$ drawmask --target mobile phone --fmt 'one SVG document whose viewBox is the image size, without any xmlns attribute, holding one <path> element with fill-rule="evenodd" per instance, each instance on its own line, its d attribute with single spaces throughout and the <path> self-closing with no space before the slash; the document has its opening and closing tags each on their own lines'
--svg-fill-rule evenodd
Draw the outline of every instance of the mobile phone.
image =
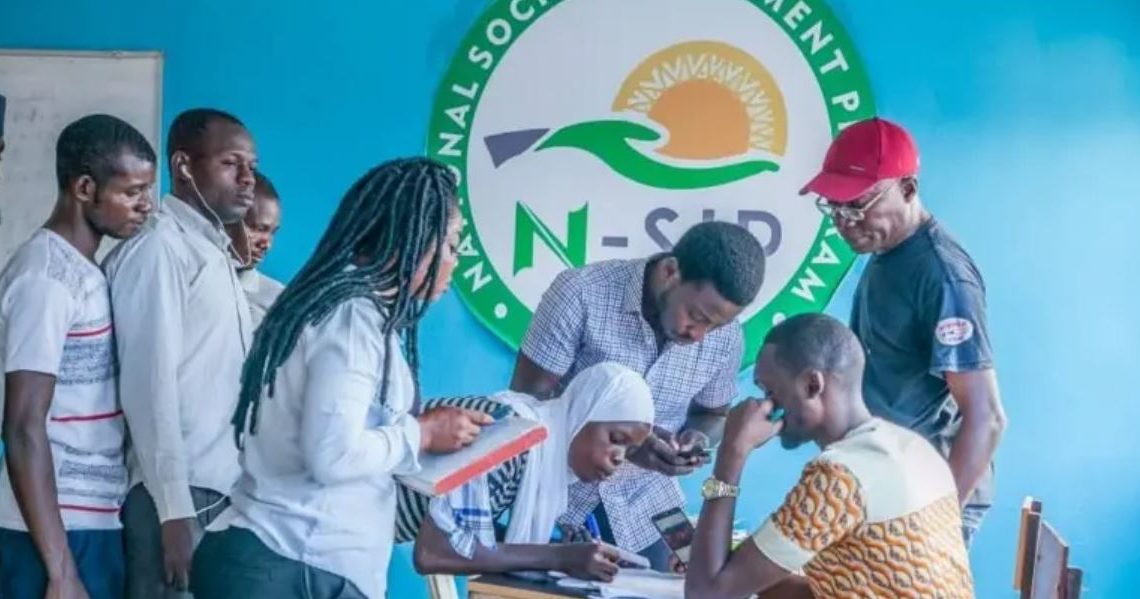
<svg viewBox="0 0 1140 599">
<path fill-rule="evenodd" d="M 783 419 L 785 412 L 783 408 L 776 407 L 769 414 L 767 418 L 769 422 L 777 422 Z"/>
<path fill-rule="evenodd" d="M 679 561 L 686 565 L 689 561 L 691 545 L 694 537 L 695 530 L 690 520 L 679 507 L 654 515 L 651 520 L 661 535 L 663 540 Z"/>
<path fill-rule="evenodd" d="M 712 449 L 705 447 L 699 447 L 691 450 L 691 451 L 680 453 L 679 455 L 684 458 L 706 458 L 710 456 L 712 452 Z"/>
</svg>

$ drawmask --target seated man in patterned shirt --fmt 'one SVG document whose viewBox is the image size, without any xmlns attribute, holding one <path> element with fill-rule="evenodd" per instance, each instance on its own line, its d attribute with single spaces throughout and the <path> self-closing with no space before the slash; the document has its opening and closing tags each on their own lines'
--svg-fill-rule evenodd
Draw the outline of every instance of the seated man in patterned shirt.
<svg viewBox="0 0 1140 599">
<path fill-rule="evenodd" d="M 686 597 L 706 599 L 745 597 L 779 589 L 782 596 L 847 597 L 908 597 L 973 598 L 973 584 L 961 531 L 962 519 L 955 482 L 947 464 L 929 442 L 913 432 L 871 416 L 861 396 L 864 356 L 857 338 L 843 324 L 827 316 L 812 314 L 793 317 L 773 328 L 765 340 L 755 369 L 756 385 L 766 393 L 766 400 L 748 399 L 731 410 L 712 477 L 706 481 L 703 491 L 705 501 L 696 531 L 686 579 Z M 785 449 L 813 440 L 823 451 L 805 467 L 800 480 L 780 507 L 749 540 L 730 552 L 730 539 L 742 467 L 749 454 L 778 433 Z"/>
</svg>

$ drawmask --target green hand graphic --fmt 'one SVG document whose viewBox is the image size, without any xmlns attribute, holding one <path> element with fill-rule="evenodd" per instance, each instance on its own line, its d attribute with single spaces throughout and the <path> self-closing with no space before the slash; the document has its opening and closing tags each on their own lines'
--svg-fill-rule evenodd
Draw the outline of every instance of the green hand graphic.
<svg viewBox="0 0 1140 599">
<path fill-rule="evenodd" d="M 631 145 L 630 141 L 658 141 L 662 135 L 650 128 L 633 122 L 617 120 L 603 120 L 586 122 L 570 125 L 556 131 L 539 145 L 538 151 L 554 148 L 575 148 L 594 155 L 619 174 L 629 179 L 654 188 L 677 190 L 702 189 L 732 183 L 763 172 L 776 172 L 780 165 L 764 160 L 748 160 L 733 164 L 714 167 L 678 167 L 656 161 L 643 154 Z"/>
</svg>

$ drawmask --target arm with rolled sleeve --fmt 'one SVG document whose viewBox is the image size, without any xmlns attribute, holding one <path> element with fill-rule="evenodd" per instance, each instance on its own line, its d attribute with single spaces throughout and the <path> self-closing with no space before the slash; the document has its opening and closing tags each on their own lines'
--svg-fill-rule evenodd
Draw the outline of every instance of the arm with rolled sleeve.
<svg viewBox="0 0 1140 599">
<path fill-rule="evenodd" d="M 160 522 L 195 517 L 195 511 L 190 491 L 189 466 L 181 426 L 181 395 L 179 387 L 179 371 L 183 356 L 184 311 L 189 282 L 183 269 L 172 249 L 155 235 L 141 240 L 108 269 L 115 326 L 118 358 L 122 366 L 119 381 L 120 399 L 145 487 L 154 499 Z"/>
<path fill-rule="evenodd" d="M 986 318 L 984 290 L 979 282 L 947 278 L 932 290 L 931 301 L 926 302 L 926 323 L 932 333 L 931 372 L 937 376 L 944 377 L 962 418 L 961 428 L 952 443 L 948 460 L 958 488 L 960 500 L 964 505 L 986 473 L 995 453 L 1006 424 L 995 372 Z"/>
<path fill-rule="evenodd" d="M 736 497 L 726 497 L 705 501 L 699 518 L 686 578 L 686 597 L 706 599 L 727 599 L 753 596 L 771 589 L 776 596 L 810 596 L 806 589 L 807 581 L 800 574 L 804 566 L 829 546 L 841 540 L 865 521 L 865 506 L 859 482 L 847 468 L 839 464 L 817 459 L 806 466 L 797 484 L 788 494 L 780 508 L 756 531 L 752 538 L 735 549 L 729 549 L 735 511 Z M 714 477 L 730 484 L 739 484 L 745 456 L 734 457 L 723 452 L 714 469 Z"/>
<path fill-rule="evenodd" d="M 368 413 L 375 400 L 384 360 L 385 342 L 378 332 L 368 332 L 350 323 L 348 330 L 330 328 L 333 323 L 324 323 L 314 331 L 311 347 L 307 351 L 306 381 L 304 390 L 301 439 L 302 452 L 314 479 L 322 484 L 330 485 L 389 474 L 403 474 L 417 471 L 421 437 L 419 422 L 409 413 L 398 414 L 384 426 L 369 428 L 367 423 Z M 398 376 L 394 359 L 389 377 Z"/>
<path fill-rule="evenodd" d="M 932 348 L 930 360 L 930 373 L 940 377 L 946 372 L 966 372 L 993 368 L 993 358 L 987 323 L 984 291 L 979 282 L 951 279 L 931 283 L 923 303 L 923 320 L 932 336 Z"/>
<path fill-rule="evenodd" d="M 574 364 L 582 339 L 586 317 L 586 308 L 582 296 L 581 272 L 567 269 L 558 275 L 543 295 L 532 319 L 520 350 L 511 384 L 511 390 L 547 399 L 557 392 L 561 380 Z"/>
<path fill-rule="evenodd" d="M 838 542 L 866 521 L 866 503 L 861 483 L 844 464 L 817 458 L 806 465 L 799 480 L 776 511 L 752 536 L 752 542 L 769 559 L 787 572 L 798 572 L 819 553 L 831 545 Z"/>
</svg>

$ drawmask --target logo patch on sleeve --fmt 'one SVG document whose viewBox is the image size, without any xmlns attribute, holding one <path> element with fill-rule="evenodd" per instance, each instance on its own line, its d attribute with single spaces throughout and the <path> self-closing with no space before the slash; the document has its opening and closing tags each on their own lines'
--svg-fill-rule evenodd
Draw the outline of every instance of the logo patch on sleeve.
<svg viewBox="0 0 1140 599">
<path fill-rule="evenodd" d="M 974 326 L 971 321 L 963 318 L 953 317 L 941 320 L 936 327 L 935 336 L 940 344 L 953 347 L 961 344 L 971 339 L 974 333 Z"/>
</svg>

